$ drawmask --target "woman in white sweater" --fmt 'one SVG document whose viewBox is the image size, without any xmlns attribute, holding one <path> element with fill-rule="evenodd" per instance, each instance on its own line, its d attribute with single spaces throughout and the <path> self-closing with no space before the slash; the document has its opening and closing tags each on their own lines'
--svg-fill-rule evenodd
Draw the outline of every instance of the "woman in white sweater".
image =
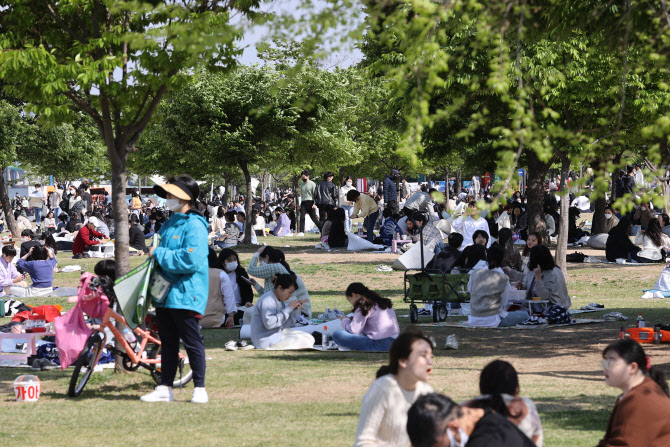
<svg viewBox="0 0 670 447">
<path fill-rule="evenodd" d="M 640 263 L 661 263 L 664 259 L 663 248 L 670 246 L 670 239 L 667 235 L 663 233 L 661 226 L 657 218 L 651 218 L 645 231 L 641 230 L 636 234 L 635 245 L 642 245 L 642 249 L 636 254 L 632 254 L 632 259 Z"/>
<path fill-rule="evenodd" d="M 354 447 L 375 446 L 383 446 L 410 447 L 410 442 L 407 432 L 407 412 L 414 401 L 420 396 L 433 392 L 432 387 L 426 383 L 433 367 L 432 341 L 417 330 L 407 330 L 399 335 L 390 347 L 390 363 L 378 370 L 377 378 L 363 398 Z"/>
</svg>

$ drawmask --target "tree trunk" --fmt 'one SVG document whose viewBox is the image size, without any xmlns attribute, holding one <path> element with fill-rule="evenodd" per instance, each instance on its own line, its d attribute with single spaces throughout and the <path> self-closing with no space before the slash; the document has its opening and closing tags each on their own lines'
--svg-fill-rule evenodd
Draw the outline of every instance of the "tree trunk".
<svg viewBox="0 0 670 447">
<path fill-rule="evenodd" d="M 15 219 L 13 213 L 5 179 L 4 175 L 4 171 L 6 167 L 0 167 L 0 201 L 2 208 L 5 212 L 5 218 L 6 224 L 13 236 L 13 237 L 18 238 L 20 237 L 20 233 Z"/>
<path fill-rule="evenodd" d="M 610 194 L 611 198 L 610 199 L 610 203 L 613 203 L 617 197 L 616 194 L 616 182 L 619 180 L 620 176 L 619 174 L 620 168 L 616 167 L 612 175 L 611 188 Z M 613 161 L 613 165 L 617 167 L 620 162 L 622 157 L 622 152 L 615 155 Z"/>
<path fill-rule="evenodd" d="M 528 165 L 526 190 L 527 202 L 526 212 L 528 217 L 529 233 L 534 232 L 538 232 L 543 235 L 544 240 L 548 240 L 548 236 L 546 232 L 546 223 L 544 217 L 544 180 L 550 168 L 550 163 L 542 163 L 533 150 L 528 153 Z"/>
<path fill-rule="evenodd" d="M 339 169 L 339 183 L 340 185 L 344 185 L 344 180 L 346 175 L 345 168 L 344 166 L 340 166 Z M 296 196 L 297 198 L 297 195 Z M 340 205 L 341 207 L 341 204 Z"/>
<path fill-rule="evenodd" d="M 253 194 L 251 184 L 251 176 L 248 168 L 248 164 L 244 161 L 241 161 L 239 164 L 244 176 L 247 190 L 247 197 L 245 203 L 245 226 L 244 237 L 242 243 L 245 244 L 251 244 L 251 236 L 252 232 L 251 225 L 252 202 L 251 198 Z"/>
<path fill-rule="evenodd" d="M 228 206 L 230 195 L 230 183 L 229 178 L 228 176 L 224 174 L 224 192 L 222 200 L 223 206 L 226 207 Z"/>
<path fill-rule="evenodd" d="M 461 181 L 461 170 L 459 167 L 456 172 L 455 187 L 456 185 L 456 194 L 457 198 L 460 193 L 462 188 Z"/>
<path fill-rule="evenodd" d="M 596 234 L 603 233 L 605 228 L 606 220 L 604 216 L 604 211 L 607 204 L 605 197 L 600 197 L 596 199 L 594 207 L 595 207 L 592 222 L 592 234 Z"/>
<path fill-rule="evenodd" d="M 567 265 L 566 261 L 568 234 L 569 206 L 569 194 L 567 190 L 567 179 L 570 168 L 570 161 L 567 155 L 562 157 L 560 188 L 564 193 L 561 198 L 560 205 L 560 230 L 559 230 L 555 256 L 555 263 L 562 271 L 567 281 Z"/>
<path fill-rule="evenodd" d="M 294 194 L 295 214 L 295 229 L 296 233 L 303 232 L 304 234 L 304 228 L 300 228 L 300 223 L 301 207 L 298 200 L 298 182 L 299 176 L 295 174 L 292 179 L 292 186 Z M 302 200 L 302 195 L 299 199 Z"/>
</svg>

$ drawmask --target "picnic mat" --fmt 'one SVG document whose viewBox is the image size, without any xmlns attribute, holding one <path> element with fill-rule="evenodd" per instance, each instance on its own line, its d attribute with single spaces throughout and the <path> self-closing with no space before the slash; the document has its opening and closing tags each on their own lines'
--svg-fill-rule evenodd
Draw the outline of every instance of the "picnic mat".
<svg viewBox="0 0 670 447">
<path fill-rule="evenodd" d="M 548 328 L 571 326 L 582 324 L 604 323 L 604 319 L 578 319 L 572 319 L 573 322 L 569 324 L 557 324 L 545 326 L 508 327 L 488 328 L 471 327 L 467 324 L 467 320 L 455 321 L 449 321 L 434 323 L 426 323 L 416 324 L 416 326 L 423 327 L 452 327 L 476 329 L 515 329 L 524 330 Z"/>
<path fill-rule="evenodd" d="M 62 297 L 78 296 L 78 289 L 74 287 L 57 287 L 50 293 L 46 295 L 37 296 L 29 297 L 14 297 L 21 301 L 26 302 L 23 300 L 28 300 L 34 298 Z M 13 296 L 7 296 L 11 298 Z"/>
<path fill-rule="evenodd" d="M 604 308 L 600 309 L 583 309 L 585 310 L 579 309 L 570 309 L 569 311 L 572 315 L 577 314 L 589 313 L 594 312 L 600 312 L 608 310 Z M 461 315 L 451 314 L 447 316 L 450 317 L 464 317 Z M 401 317 L 408 318 L 410 317 L 409 313 L 404 315 L 400 315 L 397 317 Z M 670 297 L 670 292 L 667 292 L 669 297 Z M 424 316 L 428 316 L 426 315 L 420 315 L 420 317 Z"/>
</svg>

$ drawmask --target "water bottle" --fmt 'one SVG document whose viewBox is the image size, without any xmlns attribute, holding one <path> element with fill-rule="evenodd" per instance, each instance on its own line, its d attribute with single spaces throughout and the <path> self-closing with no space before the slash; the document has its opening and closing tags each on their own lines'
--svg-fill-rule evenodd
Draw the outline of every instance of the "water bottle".
<svg viewBox="0 0 670 447">
<path fill-rule="evenodd" d="M 639 314 L 638 315 L 636 325 L 637 328 L 642 328 L 646 327 L 646 322 L 643 317 L 641 313 Z"/>
<path fill-rule="evenodd" d="M 137 341 L 137 340 L 133 332 L 127 327 L 126 326 L 123 330 L 123 335 L 124 339 L 128 342 L 133 349 L 134 351 Z"/>
<path fill-rule="evenodd" d="M 322 334 L 322 351 L 328 351 L 329 341 L 329 336 L 327 330 L 327 326 L 324 326 L 324 331 Z"/>
</svg>

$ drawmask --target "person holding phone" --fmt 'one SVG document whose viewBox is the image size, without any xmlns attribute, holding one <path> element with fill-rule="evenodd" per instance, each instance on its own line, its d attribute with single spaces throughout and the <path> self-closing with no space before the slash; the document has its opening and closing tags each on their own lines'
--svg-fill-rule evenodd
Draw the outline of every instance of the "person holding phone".
<svg viewBox="0 0 670 447">
<path fill-rule="evenodd" d="M 251 339 L 255 349 L 295 349 L 313 346 L 315 342 L 314 337 L 309 333 L 292 329 L 300 313 L 303 302 L 299 300 L 289 301 L 292 295 L 298 287 L 292 274 L 277 274 L 272 281 L 274 289 L 261 296 L 254 307 L 251 325 Z"/>
<path fill-rule="evenodd" d="M 388 351 L 394 340 L 399 336 L 399 325 L 390 299 L 384 298 L 377 293 L 369 289 L 361 283 L 351 283 L 345 291 L 346 298 L 353 305 L 354 313 L 352 320 L 345 316 L 340 317 L 343 329 L 333 332 L 333 338 L 340 350 L 379 351 Z"/>
<path fill-rule="evenodd" d="M 252 286 L 258 293 L 263 294 L 263 288 L 254 279 L 250 279 L 245 269 L 240 265 L 238 254 L 230 248 L 222 249 L 218 256 L 218 260 L 221 270 L 220 276 L 222 293 L 226 309 L 226 315 L 224 327 L 231 328 L 241 323 L 246 309 L 253 307 L 253 291 Z"/>
</svg>

